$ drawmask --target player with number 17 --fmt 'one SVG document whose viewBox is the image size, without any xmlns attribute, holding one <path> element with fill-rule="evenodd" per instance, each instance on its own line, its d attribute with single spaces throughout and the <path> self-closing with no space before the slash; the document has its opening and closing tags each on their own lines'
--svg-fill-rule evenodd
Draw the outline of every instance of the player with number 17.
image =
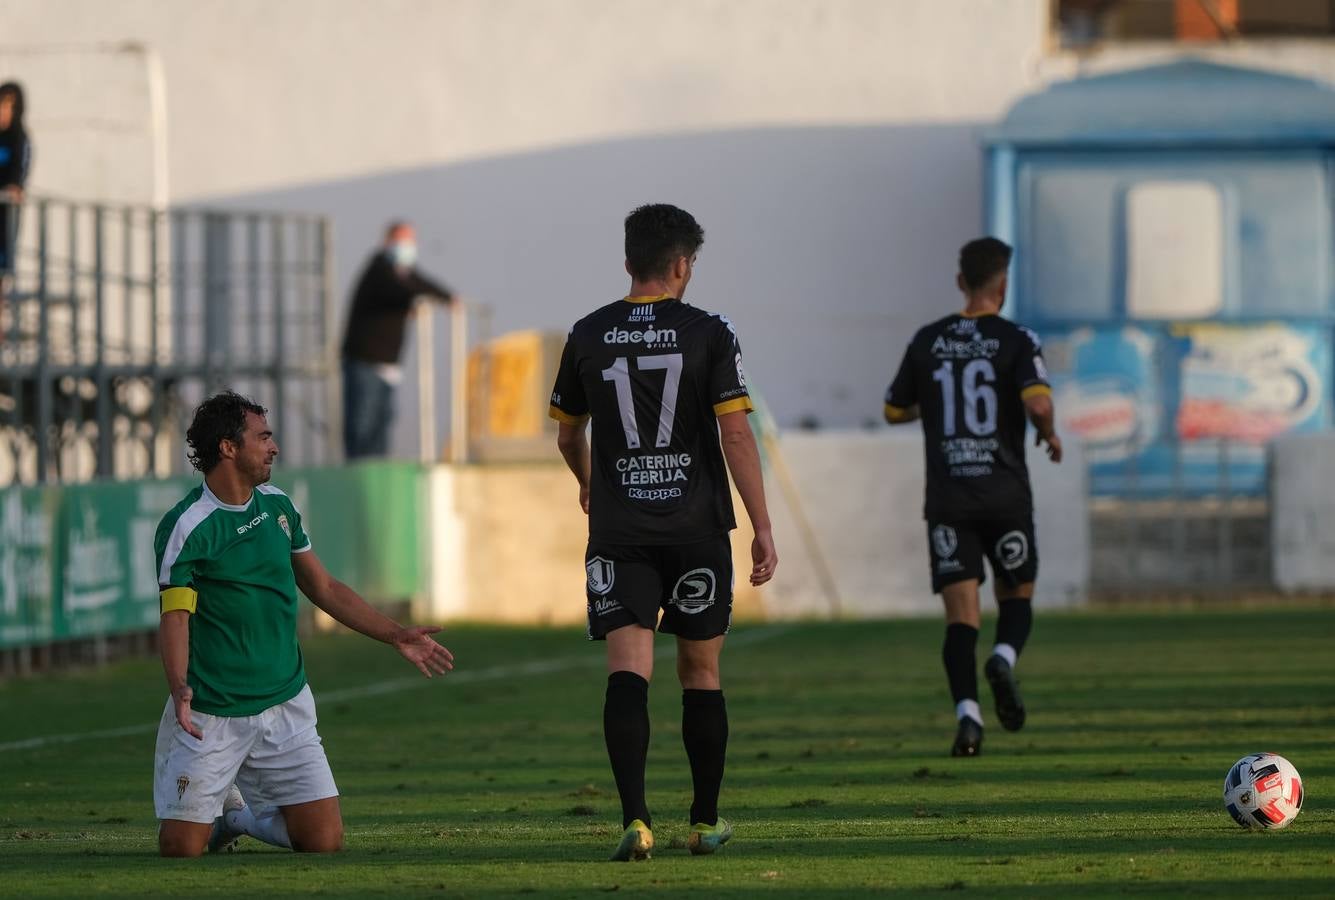
<svg viewBox="0 0 1335 900">
<path fill-rule="evenodd" d="M 613 861 L 646 859 L 654 846 L 645 792 L 645 771 L 650 729 L 647 703 L 655 628 L 677 638 L 677 673 L 683 690 L 682 735 L 695 786 L 687 848 L 695 855 L 710 854 L 730 838 L 733 829 L 717 812 L 729 728 L 719 674 L 719 657 L 731 618 L 733 568 L 729 532 L 736 527 L 728 478 L 730 470 L 753 526 L 751 585 L 762 585 L 772 577 L 777 561 L 763 487 L 759 454 L 746 418 L 752 408 L 735 329 L 727 319 L 682 302 L 704 234 L 691 214 L 664 203 L 636 208 L 625 220 L 625 267 L 632 280 L 628 296 L 600 308 L 574 324 L 564 349 L 551 401 L 551 416 L 559 421 L 558 446 L 579 485 L 579 503 L 590 519 L 586 556 L 588 637 L 606 642 L 608 678 L 603 715 L 605 742 L 623 809 L 623 831 Z M 584 433 L 591 418 L 592 448 Z"/>
</svg>

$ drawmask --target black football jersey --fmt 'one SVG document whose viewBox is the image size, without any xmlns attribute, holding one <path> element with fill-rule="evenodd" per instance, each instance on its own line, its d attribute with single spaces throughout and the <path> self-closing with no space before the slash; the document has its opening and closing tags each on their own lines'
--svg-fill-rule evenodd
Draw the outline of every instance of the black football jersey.
<svg viewBox="0 0 1335 900">
<path fill-rule="evenodd" d="M 736 331 L 728 320 L 670 297 L 624 299 L 600 308 L 574 325 L 564 349 L 551 400 L 551 417 L 572 425 L 591 416 L 590 540 L 599 542 L 636 545 L 688 543 L 715 537 L 736 527 L 727 472 L 720 444 L 716 416 L 751 408 Z"/>
<path fill-rule="evenodd" d="M 995 314 L 971 318 L 957 313 L 927 325 L 915 334 L 885 399 L 888 414 L 918 406 L 925 440 L 926 472 L 925 517 L 935 520 L 998 517 L 1032 512 L 1032 497 L 1025 457 L 1027 418 L 1022 399 L 1049 389 L 1039 338 L 1033 331 Z"/>
</svg>

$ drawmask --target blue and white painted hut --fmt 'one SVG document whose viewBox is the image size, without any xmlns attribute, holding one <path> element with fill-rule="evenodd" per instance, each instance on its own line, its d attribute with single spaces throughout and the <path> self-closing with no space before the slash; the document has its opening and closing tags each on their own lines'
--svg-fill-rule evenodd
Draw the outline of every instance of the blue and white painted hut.
<svg viewBox="0 0 1335 900">
<path fill-rule="evenodd" d="M 1335 321 L 1335 90 L 1307 79 L 1189 60 L 1059 83 L 1021 100 L 986 138 L 987 227 L 1017 248 L 1007 313 L 1043 334 L 1061 419 L 1067 431 L 1084 439 L 1092 462 L 1092 488 L 1096 494 L 1264 492 L 1264 444 L 1281 432 L 1323 430 L 1331 425 L 1332 345 Z"/>
</svg>

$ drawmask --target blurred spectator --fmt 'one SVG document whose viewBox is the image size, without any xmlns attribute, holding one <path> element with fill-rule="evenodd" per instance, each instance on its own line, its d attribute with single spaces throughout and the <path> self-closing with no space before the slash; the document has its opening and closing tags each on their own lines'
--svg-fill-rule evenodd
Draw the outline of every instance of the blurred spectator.
<svg viewBox="0 0 1335 900">
<path fill-rule="evenodd" d="M 22 87 L 13 81 L 0 84 L 0 305 L 4 301 L 8 280 L 15 264 L 15 244 L 18 232 L 20 208 L 31 160 L 31 145 L 23 125 L 24 101 Z"/>
<path fill-rule="evenodd" d="M 447 303 L 455 298 L 448 288 L 426 277 L 416 269 L 417 249 L 415 228 L 407 222 L 395 222 L 388 227 L 383 245 L 369 260 L 355 289 L 342 348 L 345 455 L 347 459 L 386 455 L 395 411 L 395 392 L 403 377 L 399 362 L 407 321 L 419 296 Z"/>
</svg>

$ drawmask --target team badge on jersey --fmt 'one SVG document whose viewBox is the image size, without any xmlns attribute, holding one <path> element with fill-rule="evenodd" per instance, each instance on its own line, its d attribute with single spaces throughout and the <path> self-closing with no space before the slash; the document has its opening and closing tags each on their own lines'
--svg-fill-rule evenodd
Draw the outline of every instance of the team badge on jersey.
<svg viewBox="0 0 1335 900">
<path fill-rule="evenodd" d="M 1027 536 L 1021 531 L 1015 530 L 1007 533 L 1000 538 L 996 545 L 996 556 L 1006 570 L 1014 570 L 1024 565 L 1029 557 L 1029 545 Z"/>
<path fill-rule="evenodd" d="M 595 556 L 586 562 L 587 584 L 589 592 L 599 595 L 605 595 L 613 588 L 615 574 L 613 561 L 607 560 L 599 556 Z"/>
<path fill-rule="evenodd" d="M 291 538 L 291 532 L 289 523 L 285 514 L 280 514 L 277 519 L 278 524 L 290 541 Z"/>
<path fill-rule="evenodd" d="M 937 525 L 932 532 L 932 542 L 938 556 L 944 560 L 953 556 L 958 546 L 958 539 L 955 530 L 947 525 Z"/>
<path fill-rule="evenodd" d="M 707 568 L 700 568 L 689 571 L 680 577 L 673 589 L 671 602 L 682 612 L 688 614 L 698 614 L 714 604 L 716 592 L 716 577 L 713 571 Z"/>
</svg>

